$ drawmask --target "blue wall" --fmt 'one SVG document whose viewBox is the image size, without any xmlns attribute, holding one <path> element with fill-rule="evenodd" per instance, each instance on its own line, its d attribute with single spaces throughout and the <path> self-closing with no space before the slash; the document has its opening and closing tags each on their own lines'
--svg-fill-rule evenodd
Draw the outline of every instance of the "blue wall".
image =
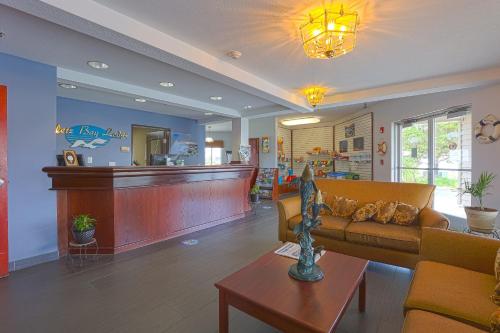
<svg viewBox="0 0 500 333">
<path fill-rule="evenodd" d="M 0 53 L 0 84 L 8 86 L 8 151 L 9 205 L 9 262 L 32 257 L 57 251 L 56 210 L 56 204 L 55 193 L 48 190 L 51 185 L 49 178 L 41 170 L 43 166 L 53 165 L 56 143 L 54 132 L 54 125 L 56 121 L 56 68 L 16 57 Z"/>
<path fill-rule="evenodd" d="M 198 125 L 197 121 L 185 118 L 171 116 L 102 104 L 58 97 L 57 100 L 57 121 L 63 127 L 71 127 L 77 125 L 94 125 L 105 129 L 110 128 L 114 130 L 121 130 L 125 131 L 129 134 L 127 139 L 111 139 L 105 146 L 93 149 L 83 148 L 76 148 L 77 153 L 84 154 L 85 164 L 88 156 L 92 156 L 93 162 L 92 166 L 107 166 L 110 161 L 116 162 L 116 165 L 123 166 L 131 165 L 131 152 L 125 153 L 120 151 L 120 146 L 126 146 L 131 148 L 131 124 L 139 125 L 156 126 L 166 128 L 170 128 L 173 132 L 190 133 L 193 141 L 198 142 L 199 148 L 199 155 L 185 160 L 187 164 L 193 164 L 204 163 L 204 126 Z M 60 154 L 64 149 L 70 149 L 70 143 L 66 141 L 64 135 L 58 135 L 57 140 L 57 150 Z"/>
</svg>

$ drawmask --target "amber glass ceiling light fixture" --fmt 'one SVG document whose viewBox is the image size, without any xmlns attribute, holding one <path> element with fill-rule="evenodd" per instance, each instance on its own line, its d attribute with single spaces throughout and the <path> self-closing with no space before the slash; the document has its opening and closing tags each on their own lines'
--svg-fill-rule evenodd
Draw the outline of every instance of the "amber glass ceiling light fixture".
<svg viewBox="0 0 500 333">
<path fill-rule="evenodd" d="M 356 31 L 358 23 L 358 14 L 354 11 L 351 12 L 344 10 L 344 4 L 330 4 L 329 7 L 317 9 L 309 13 L 309 19 L 300 28 L 303 46 L 305 52 L 308 57 L 316 59 L 328 59 L 338 57 L 346 54 L 354 49 L 356 40 Z"/>
<path fill-rule="evenodd" d="M 305 88 L 303 92 L 307 99 L 310 105 L 314 108 L 323 101 L 323 99 L 325 95 L 327 89 L 323 87 L 319 86 L 310 86 L 312 87 Z"/>
</svg>

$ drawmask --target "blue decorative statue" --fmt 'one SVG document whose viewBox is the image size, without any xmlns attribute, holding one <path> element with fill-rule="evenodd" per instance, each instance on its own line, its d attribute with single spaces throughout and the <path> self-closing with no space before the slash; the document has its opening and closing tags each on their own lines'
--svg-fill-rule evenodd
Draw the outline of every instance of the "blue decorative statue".
<svg viewBox="0 0 500 333">
<path fill-rule="evenodd" d="M 322 208 L 331 211 L 330 207 L 323 203 L 321 194 L 316 185 L 309 165 L 306 165 L 301 177 L 298 178 L 299 186 L 299 191 L 301 199 L 301 213 L 302 221 L 294 227 L 294 232 L 297 236 L 297 239 L 301 248 L 300 255 L 297 263 L 291 266 L 289 270 L 289 275 L 297 280 L 306 281 L 317 281 L 322 279 L 324 275 L 319 266 L 315 264 L 315 255 L 321 252 L 324 248 L 323 246 L 313 247 L 314 240 L 309 231 L 319 226 L 321 222 L 319 214 Z M 308 212 L 310 209 L 312 217 Z"/>
</svg>

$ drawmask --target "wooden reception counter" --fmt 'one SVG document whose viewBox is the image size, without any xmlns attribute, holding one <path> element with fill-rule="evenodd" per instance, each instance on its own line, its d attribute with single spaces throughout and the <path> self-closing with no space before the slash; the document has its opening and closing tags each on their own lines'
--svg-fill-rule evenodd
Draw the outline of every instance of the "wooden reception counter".
<svg viewBox="0 0 500 333">
<path fill-rule="evenodd" d="M 248 197 L 252 175 L 256 171 L 253 166 L 241 165 L 230 166 L 142 167 L 46 167 L 42 170 L 52 178 L 52 190 L 57 190 L 58 241 L 60 256 L 66 255 L 68 248 L 68 240 L 71 240 L 71 221 L 73 216 L 80 214 L 89 214 L 97 219 L 96 236 L 101 253 L 118 253 L 234 220 L 243 217 L 250 209 Z"/>
</svg>

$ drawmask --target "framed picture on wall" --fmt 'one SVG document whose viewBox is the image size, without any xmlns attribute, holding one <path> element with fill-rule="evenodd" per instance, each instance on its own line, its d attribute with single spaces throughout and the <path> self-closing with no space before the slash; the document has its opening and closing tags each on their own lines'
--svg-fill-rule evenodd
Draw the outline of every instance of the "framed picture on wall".
<svg viewBox="0 0 500 333">
<path fill-rule="evenodd" d="M 364 150 L 364 137 L 353 138 L 353 150 L 356 151 L 360 151 Z"/>
<path fill-rule="evenodd" d="M 262 149 L 263 153 L 269 153 L 270 151 L 270 144 L 269 137 L 267 136 L 263 137 L 262 138 Z"/>
<path fill-rule="evenodd" d="M 355 136 L 355 125 L 354 123 L 350 125 L 345 127 L 345 138 L 350 138 Z"/>
<path fill-rule="evenodd" d="M 339 142 L 339 153 L 344 153 L 348 152 L 348 142 L 347 140 L 343 140 Z"/>
<path fill-rule="evenodd" d="M 73 150 L 63 150 L 63 155 L 66 167 L 67 166 L 79 166 L 77 155 L 75 151 Z"/>
</svg>

